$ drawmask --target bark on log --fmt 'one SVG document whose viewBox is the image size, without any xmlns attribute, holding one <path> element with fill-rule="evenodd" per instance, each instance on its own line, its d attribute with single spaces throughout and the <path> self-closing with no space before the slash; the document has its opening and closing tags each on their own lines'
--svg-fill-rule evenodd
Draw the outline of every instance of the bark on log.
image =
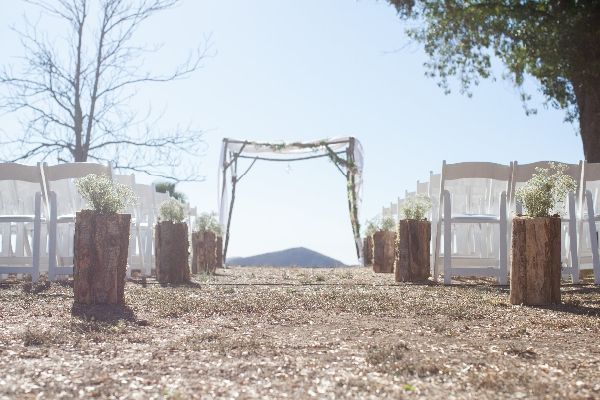
<svg viewBox="0 0 600 400">
<path fill-rule="evenodd" d="M 74 295 L 75 303 L 92 305 L 93 304 L 124 305 L 124 289 L 127 264 L 131 215 L 127 214 L 101 214 L 91 210 L 84 210 L 76 213 L 74 240 Z"/>
<path fill-rule="evenodd" d="M 156 271 L 158 281 L 162 283 L 179 284 L 189 282 L 190 278 L 189 263 L 189 250 L 188 231 L 186 223 L 174 223 L 169 221 L 157 222 L 155 233 Z"/>
<path fill-rule="evenodd" d="M 559 304 L 561 300 L 560 288 L 561 272 L 561 221 L 559 217 L 537 218 L 516 217 L 513 221 L 512 246 L 512 258 L 510 278 L 510 304 L 539 305 Z"/>
<path fill-rule="evenodd" d="M 373 234 L 373 271 L 377 273 L 394 273 L 395 243 L 396 233 L 392 231 L 378 231 Z"/>
<path fill-rule="evenodd" d="M 223 266 L 223 243 L 222 236 L 218 235 L 216 238 L 215 250 L 216 252 L 216 263 L 215 268 L 222 268 Z"/>
<path fill-rule="evenodd" d="M 430 251 L 431 225 L 429 221 L 407 220 L 400 220 L 398 227 L 398 233 L 396 239 L 395 278 L 397 282 L 421 282 L 427 280 L 430 275 Z"/>
<path fill-rule="evenodd" d="M 197 267 L 198 273 L 207 273 L 211 274 L 215 272 L 217 266 L 216 235 L 210 231 L 205 231 L 200 233 L 199 240 L 196 245 L 197 257 Z"/>
<path fill-rule="evenodd" d="M 373 240 L 372 236 L 368 236 L 364 238 L 363 245 L 363 265 L 366 267 L 371 266 L 373 263 Z"/>
<path fill-rule="evenodd" d="M 201 239 L 201 233 L 199 232 L 192 232 L 192 257 L 191 270 L 192 274 L 197 274 L 198 272 L 198 253 L 197 246 L 198 248 L 198 243 Z"/>
</svg>

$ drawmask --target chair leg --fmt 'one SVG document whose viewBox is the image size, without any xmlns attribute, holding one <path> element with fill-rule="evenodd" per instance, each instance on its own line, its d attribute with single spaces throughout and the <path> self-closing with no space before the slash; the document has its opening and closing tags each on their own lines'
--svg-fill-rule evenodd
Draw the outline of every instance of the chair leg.
<svg viewBox="0 0 600 400">
<path fill-rule="evenodd" d="M 450 195 L 448 191 L 444 191 L 444 217 L 443 221 L 444 229 L 444 284 L 451 284 L 452 270 L 451 264 L 452 250 L 452 243 L 451 220 L 451 204 Z"/>
<path fill-rule="evenodd" d="M 41 193 L 37 192 L 35 196 L 35 207 L 33 235 L 32 264 L 33 268 L 32 277 L 32 281 L 36 283 L 39 278 L 40 262 L 40 241 L 41 219 Z"/>
<path fill-rule="evenodd" d="M 500 239 L 499 248 L 500 252 L 499 257 L 499 276 L 498 283 L 501 285 L 506 285 L 508 276 L 508 235 L 507 218 L 507 214 L 506 193 L 503 192 L 501 195 L 500 210 L 500 234 L 499 241 Z"/>
<path fill-rule="evenodd" d="M 57 268 L 57 256 L 56 258 L 57 250 L 57 205 L 56 195 L 54 192 L 50 192 L 50 215 L 48 227 L 49 243 L 49 248 L 48 252 L 49 260 L 49 265 L 48 280 L 52 281 L 56 278 Z"/>
<path fill-rule="evenodd" d="M 600 258 L 598 246 L 598 241 L 596 224 L 595 219 L 595 213 L 593 205 L 592 193 L 590 191 L 586 191 L 585 196 L 588 213 L 588 225 L 590 237 L 590 244 L 592 255 L 592 259 L 594 274 L 594 284 L 600 284 Z"/>
<path fill-rule="evenodd" d="M 569 233 L 570 255 L 572 277 L 572 281 L 574 284 L 579 283 L 579 265 L 578 252 L 576 219 L 575 202 L 574 192 L 569 192 L 568 200 L 569 204 Z"/>
</svg>

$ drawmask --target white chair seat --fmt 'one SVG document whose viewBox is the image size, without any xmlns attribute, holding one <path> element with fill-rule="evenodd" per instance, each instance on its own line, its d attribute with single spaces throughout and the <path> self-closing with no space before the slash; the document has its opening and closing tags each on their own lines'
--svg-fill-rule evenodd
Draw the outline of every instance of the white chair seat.
<svg viewBox="0 0 600 400">
<path fill-rule="evenodd" d="M 0 223 L 13 222 L 34 222 L 36 216 L 32 215 L 0 215 Z M 44 221 L 44 217 L 40 220 Z"/>
<path fill-rule="evenodd" d="M 75 221 L 75 215 L 71 214 L 67 215 L 57 216 L 57 223 L 70 223 Z"/>
<path fill-rule="evenodd" d="M 452 223 L 483 223 L 500 222 L 500 217 L 495 215 L 479 214 L 453 214 L 451 220 Z"/>
</svg>

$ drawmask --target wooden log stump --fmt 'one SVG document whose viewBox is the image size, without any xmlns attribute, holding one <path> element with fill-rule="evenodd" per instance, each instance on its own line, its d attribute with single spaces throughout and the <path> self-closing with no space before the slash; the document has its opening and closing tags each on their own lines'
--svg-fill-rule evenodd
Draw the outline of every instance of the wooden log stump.
<svg viewBox="0 0 600 400">
<path fill-rule="evenodd" d="M 431 225 L 429 221 L 411 220 L 401 220 L 398 225 L 398 233 L 396 238 L 395 277 L 396 282 L 419 282 L 426 281 L 430 275 L 430 253 Z"/>
<path fill-rule="evenodd" d="M 392 231 L 378 231 L 373 234 L 373 271 L 377 273 L 394 273 L 395 243 L 396 233 Z"/>
<path fill-rule="evenodd" d="M 205 231 L 200 233 L 200 239 L 197 243 L 197 265 L 198 273 L 206 273 L 211 274 L 215 272 L 217 266 L 216 241 L 216 235 L 210 231 Z"/>
<path fill-rule="evenodd" d="M 74 295 L 75 303 L 90 305 L 100 304 L 113 305 L 124 305 L 124 289 L 127 264 L 131 215 L 127 214 L 101 214 L 91 210 L 83 210 L 76 213 L 74 240 Z"/>
<path fill-rule="evenodd" d="M 174 223 L 170 221 L 157 222 L 155 233 L 156 271 L 158 281 L 161 283 L 180 284 L 189 282 L 190 278 L 189 263 L 189 245 L 187 224 L 183 222 L 179 223 Z"/>
<path fill-rule="evenodd" d="M 513 221 L 512 246 L 512 259 L 510 277 L 510 304 L 541 305 L 560 304 L 561 298 L 560 290 L 561 270 L 561 221 L 559 217 L 536 218 L 516 217 Z"/>
<path fill-rule="evenodd" d="M 373 263 L 373 240 L 372 236 L 368 236 L 364 238 L 363 245 L 363 265 L 366 267 L 371 266 Z"/>
<path fill-rule="evenodd" d="M 222 268 L 223 266 L 223 243 L 222 236 L 218 235 L 216 238 L 215 250 L 216 252 L 216 261 L 215 268 Z"/>
<path fill-rule="evenodd" d="M 201 239 L 201 233 L 199 232 L 192 232 L 192 257 L 191 270 L 192 274 L 197 274 L 198 272 L 198 243 Z"/>
</svg>

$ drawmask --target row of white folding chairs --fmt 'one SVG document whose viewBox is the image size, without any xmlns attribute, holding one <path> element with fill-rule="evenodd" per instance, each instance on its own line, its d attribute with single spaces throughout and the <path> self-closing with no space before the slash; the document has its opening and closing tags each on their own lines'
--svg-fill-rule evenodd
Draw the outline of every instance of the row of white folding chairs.
<svg viewBox="0 0 600 400">
<path fill-rule="evenodd" d="M 72 249 L 72 236 L 65 235 L 63 226 L 74 220 L 74 211 L 81 203 L 80 197 L 74 196 L 76 192 L 71 182 L 66 179 L 73 175 L 74 167 L 67 164 L 52 166 L 42 163 L 32 166 L 4 162 L 0 167 L 0 183 L 2 187 L 0 198 L 0 231 L 2 242 L 0 257 L 0 277 L 10 274 L 30 274 L 34 281 L 38 279 L 40 272 L 47 272 L 50 280 L 59 275 L 72 274 L 72 255 L 71 266 L 65 266 L 62 257 Z M 90 163 L 77 163 L 78 178 L 92 172 L 111 176 L 110 166 Z"/>
<path fill-rule="evenodd" d="M 0 164 L 0 278 L 9 274 L 30 274 L 35 282 L 41 272 L 47 272 L 50 281 L 62 275 L 71 275 L 73 271 L 73 255 L 72 257 L 75 212 L 84 207 L 85 203 L 74 187 L 74 179 L 93 173 L 113 178 L 111 166 L 93 163 L 72 163 L 50 166 L 43 164 L 32 166 L 10 163 Z M 132 213 L 132 230 L 130 246 L 130 270 L 137 268 L 144 274 L 149 275 L 154 264 L 153 253 L 153 227 L 160 202 L 168 199 L 168 195 L 156 193 L 153 185 L 145 185 L 135 184 L 135 178 L 131 176 L 117 176 L 115 180 L 122 180 L 126 184 L 130 184 L 141 202 L 127 210 Z M 195 214 L 195 209 L 190 210 L 188 205 L 189 214 Z"/>
<path fill-rule="evenodd" d="M 508 246 L 510 234 L 510 221 L 513 215 L 521 211 L 515 196 L 516 189 L 529 180 L 537 167 L 548 167 L 548 161 L 522 165 L 515 162 L 505 165 L 490 163 L 469 163 L 447 164 L 443 162 L 442 175 L 430 173 L 430 182 L 417 182 L 417 194 L 428 194 L 432 199 L 433 206 L 428 218 L 432 221 L 432 274 L 436 278 L 443 272 L 446 284 L 450 282 L 452 276 L 494 276 L 502 284 L 507 283 L 508 255 Z M 578 184 L 577 190 L 567 199 L 567 214 L 563 219 L 562 251 L 563 257 L 563 274 L 578 282 L 581 267 L 585 266 L 594 270 L 596 283 L 600 283 L 600 268 L 595 221 L 600 220 L 600 216 L 590 219 L 586 215 L 593 215 L 600 197 L 600 165 L 579 163 L 568 165 L 566 173 L 575 179 Z M 597 182 L 593 192 L 585 190 L 591 186 L 592 182 Z"/>
</svg>

